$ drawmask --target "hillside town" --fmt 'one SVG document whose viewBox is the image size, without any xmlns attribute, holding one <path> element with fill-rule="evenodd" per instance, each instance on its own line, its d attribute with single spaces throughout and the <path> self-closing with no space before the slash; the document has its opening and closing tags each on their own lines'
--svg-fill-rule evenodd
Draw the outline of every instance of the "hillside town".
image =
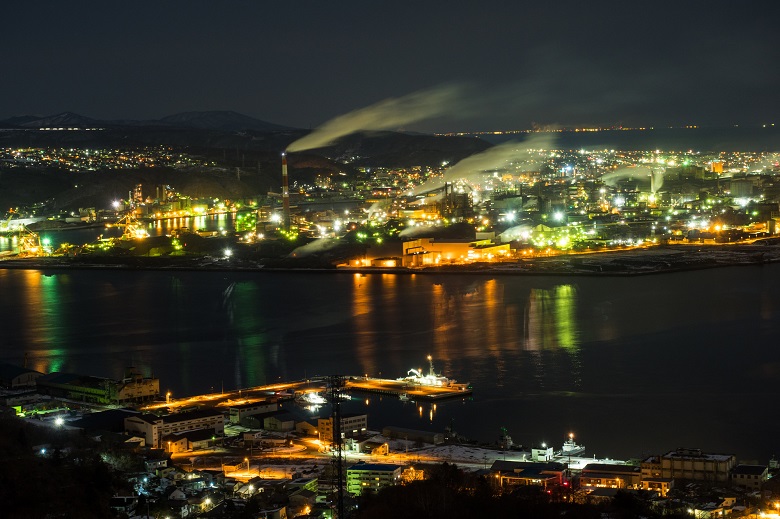
<svg viewBox="0 0 780 519">
<path fill-rule="evenodd" d="M 122 381 L 67 373 L 43 373 L 4 363 L 0 367 L 4 452 L 32 468 L 31 476 L 62 474 L 41 490 L 48 498 L 22 506 L 40 516 L 56 516 L 56 507 L 73 506 L 86 517 L 249 517 L 253 518 L 334 517 L 340 487 L 345 517 L 365 517 L 389 493 L 428 492 L 440 485 L 464 499 L 519 500 L 517 506 L 564 509 L 577 518 L 593 511 L 622 514 L 628 501 L 646 517 L 777 517 L 780 512 L 780 466 L 777 460 L 741 461 L 736 453 L 714 453 L 695 448 L 675 448 L 649 456 L 625 460 L 589 457 L 571 432 L 563 445 L 516 445 L 505 429 L 495 444 L 469 442 L 452 429 L 444 431 L 415 430 L 384 423 L 381 415 L 308 413 L 328 404 L 328 380 L 310 380 L 174 399 L 170 393 L 160 395 L 160 381 L 129 368 Z M 106 474 L 100 489 L 87 494 L 64 483 L 86 469 Z M 449 397 L 427 391 L 426 383 L 436 383 L 423 377 L 399 382 L 422 397 Z M 438 501 L 429 516 L 463 516 Z M 21 495 L 29 484 L 23 476 L 4 484 Z M 72 506 L 63 500 L 74 492 L 83 496 Z M 18 516 L 22 503 L 12 504 L 10 518 Z M 408 514 L 397 512 L 396 517 L 412 517 L 413 503 Z M 357 378 L 353 390 L 367 386 Z"/>
</svg>

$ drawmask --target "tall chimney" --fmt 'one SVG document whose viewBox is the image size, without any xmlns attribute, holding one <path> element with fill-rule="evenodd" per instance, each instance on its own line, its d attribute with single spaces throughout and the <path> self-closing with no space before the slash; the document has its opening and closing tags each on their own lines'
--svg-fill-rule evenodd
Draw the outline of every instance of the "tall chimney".
<svg viewBox="0 0 780 519">
<path fill-rule="evenodd" d="M 290 217 L 289 194 L 287 163 L 286 152 L 282 152 L 282 178 L 283 184 L 282 188 L 283 204 L 283 229 L 288 233 L 290 229 Z"/>
</svg>

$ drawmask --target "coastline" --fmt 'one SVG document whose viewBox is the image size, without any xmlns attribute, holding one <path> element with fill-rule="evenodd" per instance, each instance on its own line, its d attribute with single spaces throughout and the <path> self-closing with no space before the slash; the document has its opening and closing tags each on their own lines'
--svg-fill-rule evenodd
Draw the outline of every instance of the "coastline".
<svg viewBox="0 0 780 519">
<path fill-rule="evenodd" d="M 0 269 L 43 270 L 148 270 L 171 271 L 238 272 L 336 274 L 341 273 L 365 275 L 371 274 L 424 275 L 471 275 L 628 277 L 740 266 L 759 266 L 780 261 L 780 244 L 773 241 L 766 244 L 716 245 L 688 245 L 660 246 L 652 248 L 565 255 L 518 260 L 510 262 L 414 267 L 299 267 L 291 261 L 287 266 L 275 261 L 272 267 L 259 261 L 236 258 L 218 260 L 201 257 L 162 257 L 120 256 L 83 259 L 79 257 L 8 258 L 0 260 Z"/>
</svg>

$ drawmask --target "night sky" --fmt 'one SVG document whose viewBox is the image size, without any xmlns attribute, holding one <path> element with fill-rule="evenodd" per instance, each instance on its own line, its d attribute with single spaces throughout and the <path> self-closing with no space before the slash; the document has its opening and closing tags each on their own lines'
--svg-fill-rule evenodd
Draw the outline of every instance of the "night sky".
<svg viewBox="0 0 780 519">
<path fill-rule="evenodd" d="M 780 2 L 774 0 L 641 2 L 557 1 L 315 1 L 123 1 L 4 1 L 0 41 L 0 119 L 18 115 L 48 115 L 69 111 L 100 119 L 147 119 L 193 110 L 233 110 L 274 123 L 306 128 L 319 126 L 330 118 L 390 98 L 442 87 L 462 87 L 460 98 L 446 114 L 403 129 L 427 131 L 468 131 L 530 128 L 531 124 L 601 126 L 755 125 L 780 121 Z"/>
</svg>

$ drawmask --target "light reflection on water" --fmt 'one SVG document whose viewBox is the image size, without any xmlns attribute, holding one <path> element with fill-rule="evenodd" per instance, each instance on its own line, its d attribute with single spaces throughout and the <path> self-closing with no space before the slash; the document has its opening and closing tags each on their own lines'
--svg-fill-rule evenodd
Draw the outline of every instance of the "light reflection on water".
<svg viewBox="0 0 780 519">
<path fill-rule="evenodd" d="M 21 365 L 26 354 L 30 366 L 41 371 L 61 370 L 117 378 L 131 365 L 161 378 L 161 387 L 180 395 L 243 387 L 334 373 L 397 378 L 412 368 L 426 368 L 426 355 L 432 354 L 437 372 L 475 386 L 474 401 L 441 403 L 433 414 L 429 404 L 406 405 L 393 399 L 371 398 L 371 414 L 380 412 L 374 404 L 381 402 L 383 422 L 440 431 L 454 420 L 456 429 L 467 436 L 493 441 L 503 425 L 518 442 L 552 441 L 572 430 L 600 455 L 629 456 L 687 445 L 722 450 L 727 448 L 758 457 L 776 448 L 780 419 L 762 412 L 777 399 L 780 352 L 775 339 L 780 333 L 780 266 L 737 268 L 632 278 L 565 278 L 508 276 L 360 275 L 349 274 L 84 271 L 50 272 L 0 270 L 1 360 Z M 725 411 L 766 416 L 766 426 L 757 430 L 743 427 Z"/>
</svg>

